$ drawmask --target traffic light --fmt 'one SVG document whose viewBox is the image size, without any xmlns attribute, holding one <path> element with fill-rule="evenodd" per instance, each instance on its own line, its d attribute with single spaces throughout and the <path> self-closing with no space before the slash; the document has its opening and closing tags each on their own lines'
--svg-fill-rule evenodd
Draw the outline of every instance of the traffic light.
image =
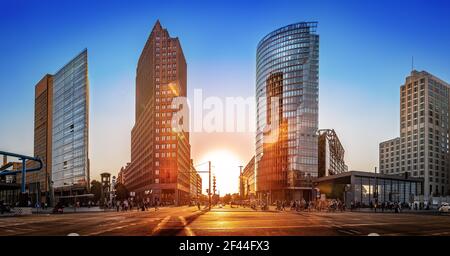
<svg viewBox="0 0 450 256">
<path fill-rule="evenodd" d="M 214 194 L 213 192 L 214 196 L 216 193 L 216 176 L 213 176 L 213 190 Z"/>
</svg>

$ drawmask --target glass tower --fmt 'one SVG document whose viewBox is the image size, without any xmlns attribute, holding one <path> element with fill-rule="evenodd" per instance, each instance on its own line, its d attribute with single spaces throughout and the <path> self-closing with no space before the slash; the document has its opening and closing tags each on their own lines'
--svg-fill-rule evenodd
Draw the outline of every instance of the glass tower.
<svg viewBox="0 0 450 256">
<path fill-rule="evenodd" d="M 88 96 L 89 86 L 88 79 L 87 48 L 57 72 L 53 77 L 53 102 L 52 125 L 52 175 L 53 185 L 54 189 L 70 188 L 71 192 L 79 190 L 84 190 L 88 188 L 89 182 L 88 138 Z"/>
<path fill-rule="evenodd" d="M 266 35 L 259 43 L 257 49 L 256 80 L 257 112 L 256 159 L 256 188 L 259 199 L 278 200 L 290 200 L 311 197 L 311 178 L 318 176 L 318 151 L 317 140 L 318 118 L 318 85 L 319 51 L 319 37 L 316 32 L 317 22 L 300 22 L 280 28 Z"/>
</svg>

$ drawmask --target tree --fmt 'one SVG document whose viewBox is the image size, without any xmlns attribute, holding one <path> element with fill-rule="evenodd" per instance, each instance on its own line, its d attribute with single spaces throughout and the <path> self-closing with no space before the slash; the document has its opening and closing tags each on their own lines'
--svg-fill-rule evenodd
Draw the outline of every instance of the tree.
<svg viewBox="0 0 450 256">
<path fill-rule="evenodd" d="M 231 196 L 231 200 L 234 201 L 240 200 L 240 196 L 239 193 L 233 193 Z"/>
<path fill-rule="evenodd" d="M 94 194 L 93 200 L 94 202 L 98 202 L 100 200 L 101 196 L 102 189 L 101 186 L 102 186 L 101 182 L 100 182 L 96 180 L 92 180 L 91 183 L 91 193 Z"/>
<path fill-rule="evenodd" d="M 223 196 L 223 199 L 222 199 L 225 204 L 228 204 L 232 199 L 231 194 L 225 194 L 227 195 Z"/>
<path fill-rule="evenodd" d="M 129 194 L 129 192 L 125 185 L 121 183 L 117 183 L 115 187 L 116 192 L 115 192 L 117 201 L 118 200 L 124 200 L 128 198 Z"/>
</svg>

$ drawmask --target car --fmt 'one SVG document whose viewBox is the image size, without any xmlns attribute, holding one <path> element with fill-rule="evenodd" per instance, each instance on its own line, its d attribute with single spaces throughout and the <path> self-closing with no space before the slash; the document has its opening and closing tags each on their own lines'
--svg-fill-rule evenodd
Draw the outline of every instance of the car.
<svg viewBox="0 0 450 256">
<path fill-rule="evenodd" d="M 439 212 L 450 212 L 450 204 L 446 203 L 442 203 L 441 207 L 439 208 Z"/>
</svg>

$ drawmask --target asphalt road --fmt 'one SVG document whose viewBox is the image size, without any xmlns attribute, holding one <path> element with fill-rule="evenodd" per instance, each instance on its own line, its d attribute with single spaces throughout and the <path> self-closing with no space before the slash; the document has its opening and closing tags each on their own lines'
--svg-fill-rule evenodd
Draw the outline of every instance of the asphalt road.
<svg viewBox="0 0 450 256">
<path fill-rule="evenodd" d="M 255 211 L 248 208 L 215 208 L 210 211 L 198 211 L 196 207 L 188 207 L 175 207 L 161 208 L 157 211 L 152 211 L 76 213 L 57 215 L 46 214 L 17 217 L 0 217 L 0 235 L 60 235 L 64 236 L 74 233 L 84 236 L 91 236 L 124 235 L 128 236 L 171 235 L 191 236 L 200 235 L 265 235 L 269 236 L 284 235 L 308 236 L 315 235 L 365 236 L 371 233 L 376 233 L 383 236 L 408 235 L 450 235 L 450 215 L 442 216 L 430 214 L 350 212 L 338 213 L 312 212 L 281 212 L 271 211 L 267 212 Z"/>
</svg>

